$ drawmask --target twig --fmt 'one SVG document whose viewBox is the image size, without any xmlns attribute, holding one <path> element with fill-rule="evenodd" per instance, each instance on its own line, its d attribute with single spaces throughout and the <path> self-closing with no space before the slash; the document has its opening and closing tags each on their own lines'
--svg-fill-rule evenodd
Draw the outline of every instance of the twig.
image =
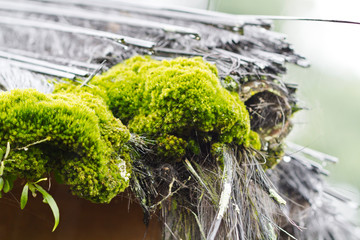
<svg viewBox="0 0 360 240">
<path fill-rule="evenodd" d="M 141 19 L 132 17 L 125 17 L 113 14 L 106 14 L 94 11 L 88 10 L 90 9 L 85 10 L 78 8 L 69 8 L 54 6 L 47 6 L 43 4 L 37 4 L 33 3 L 29 4 L 25 3 L 21 3 L 2 1 L 0 7 L 0 9 L 4 9 L 14 11 L 18 11 L 36 13 L 41 14 L 61 16 L 90 20 L 95 20 L 105 22 L 109 22 L 116 23 L 138 27 L 151 28 L 156 29 L 160 29 L 166 32 L 171 32 L 189 35 L 194 35 L 199 36 L 200 34 L 197 30 L 185 27 L 168 24 L 146 20 Z"/>
<path fill-rule="evenodd" d="M 26 19 L 7 17 L 0 16 L 0 24 L 9 25 L 13 25 L 27 27 L 31 27 L 52 30 L 76 34 L 80 34 L 89 36 L 109 39 L 122 44 L 127 44 L 149 49 L 151 49 L 155 46 L 154 42 L 144 40 L 130 37 L 117 34 L 109 32 L 103 31 L 87 28 L 69 25 L 65 25 L 54 22 L 47 21 L 47 22 L 42 21 L 38 21 Z"/>
<path fill-rule="evenodd" d="M 17 150 L 23 150 L 27 151 L 30 146 L 31 148 L 31 146 L 39 144 L 44 142 L 52 140 L 51 139 L 51 137 L 46 137 L 46 138 L 35 142 L 27 145 L 24 147 L 14 149 Z"/>
<path fill-rule="evenodd" d="M 172 196 L 173 196 L 173 194 L 177 193 L 181 188 L 176 189 L 173 193 L 172 190 L 172 189 L 174 182 L 175 184 L 176 179 L 174 177 L 169 185 L 169 191 L 166 197 L 165 197 L 155 204 L 149 207 L 149 209 L 153 209 Z"/>
<path fill-rule="evenodd" d="M 216 200 L 217 198 L 213 195 L 212 191 L 210 191 L 208 187 L 202 179 L 195 170 L 192 166 L 189 160 L 187 159 L 185 159 L 186 166 L 188 169 L 194 176 L 199 182 L 206 190 L 210 195 L 212 199 L 212 201 Z"/>
<path fill-rule="evenodd" d="M 88 72 L 80 69 L 73 68 L 51 63 L 33 58 L 32 58 L 11 53 L 2 51 L 0 51 L 0 58 L 8 59 L 10 60 L 22 62 L 28 64 L 34 65 L 46 68 L 53 69 L 59 71 L 76 75 L 83 77 L 87 76 L 90 74 Z"/>
<path fill-rule="evenodd" d="M 103 60 L 99 67 L 94 71 L 91 74 L 80 86 L 80 88 L 86 85 L 88 84 L 86 83 L 89 83 L 96 74 L 101 71 L 101 70 L 104 66 L 106 62 L 106 58 L 105 60 Z"/>
<path fill-rule="evenodd" d="M 76 75 L 71 73 L 67 73 L 62 71 L 57 70 L 41 66 L 39 66 L 23 62 L 16 61 L 9 59 L 7 59 L 7 61 L 10 65 L 15 66 L 19 68 L 29 70 L 33 72 L 41 73 L 43 74 L 57 77 L 62 78 L 72 79 L 72 80 L 76 78 Z"/>
<path fill-rule="evenodd" d="M 287 140 L 286 144 L 288 147 L 294 149 L 295 153 L 299 152 L 310 156 L 318 160 L 325 161 L 333 163 L 337 163 L 338 162 L 338 158 L 321 152 L 315 150 L 302 146 L 296 144 L 288 141 Z"/>
<path fill-rule="evenodd" d="M 223 173 L 223 189 L 221 193 L 219 205 L 219 209 L 216 215 L 216 217 L 210 228 L 208 236 L 208 240 L 214 240 L 218 231 L 220 224 L 227 209 L 229 205 L 231 196 L 232 189 L 233 175 L 232 171 L 233 166 L 232 164 L 233 160 L 229 158 L 231 158 L 230 154 L 228 154 L 228 150 L 224 148 L 223 152 L 224 164 L 225 165 Z"/>
</svg>

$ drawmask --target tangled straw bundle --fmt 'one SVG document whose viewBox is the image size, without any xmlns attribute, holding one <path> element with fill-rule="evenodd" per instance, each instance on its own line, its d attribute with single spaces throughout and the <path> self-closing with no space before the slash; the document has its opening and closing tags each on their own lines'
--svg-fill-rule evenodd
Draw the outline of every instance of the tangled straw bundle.
<svg viewBox="0 0 360 240">
<path fill-rule="evenodd" d="M 174 9 L 150 5 L 138 5 L 124 2 L 70 1 L 56 1 L 48 0 L 43 2 L 31 1 L 2 2 L 0 8 L 1 47 L 0 56 L 0 104 L 0 147 L 6 154 L 1 157 L 2 165 L 1 180 L 10 186 L 16 178 L 26 179 L 27 186 L 38 186 L 37 181 L 49 173 L 55 173 L 61 183 L 69 185 L 73 194 L 96 203 L 106 203 L 128 188 L 143 209 L 145 225 L 151 218 L 159 217 L 163 224 L 163 239 L 356 239 L 359 230 L 332 209 L 339 204 L 346 204 L 347 200 L 326 187 L 321 177 L 327 171 L 298 151 L 298 146 L 288 143 L 286 148 L 284 141 L 292 126 L 291 116 L 300 109 L 295 94 L 297 85 L 282 82 L 281 75 L 286 72 L 286 62 L 308 67 L 306 60 L 294 51 L 283 35 L 271 31 L 271 22 L 265 19 L 189 9 Z M 305 153 L 325 161 L 337 161 L 332 157 L 304 148 Z M 50 81 L 49 75 L 56 77 Z"/>
</svg>

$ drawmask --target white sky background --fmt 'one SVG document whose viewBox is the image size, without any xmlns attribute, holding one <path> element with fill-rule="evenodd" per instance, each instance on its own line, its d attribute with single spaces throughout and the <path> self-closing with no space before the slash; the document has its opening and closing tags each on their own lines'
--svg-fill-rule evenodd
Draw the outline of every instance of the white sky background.
<svg viewBox="0 0 360 240">
<path fill-rule="evenodd" d="M 355 77 L 352 80 L 360 81 L 360 25 L 326 23 L 304 22 L 296 22 L 290 21 L 284 23 L 283 29 L 288 35 L 289 41 L 295 45 L 295 49 L 305 55 L 316 67 L 326 71 L 333 69 L 337 70 L 334 74 L 344 75 L 342 73 L 349 73 Z M 288 0 L 284 10 L 284 15 L 300 16 L 309 17 L 347 20 L 360 21 L 360 0 Z"/>
<path fill-rule="evenodd" d="M 148 1 L 144 0 L 134 0 L 130 2 L 145 2 L 153 4 L 158 4 L 166 6 L 172 6 L 170 5 L 181 6 L 192 7 L 197 8 L 206 9 L 208 4 L 208 0 L 152 0 Z"/>
<path fill-rule="evenodd" d="M 301 77 L 305 77 L 309 74 L 310 84 L 301 85 L 305 99 L 310 96 L 318 96 L 319 100 L 312 100 L 308 111 L 303 111 L 295 115 L 295 120 L 300 123 L 293 130 L 291 137 L 296 140 L 299 135 L 307 136 L 311 139 L 301 143 L 306 144 L 311 148 L 313 144 L 323 146 L 319 150 L 339 157 L 340 162 L 334 166 L 330 166 L 332 183 L 341 184 L 341 189 L 347 189 L 348 193 L 352 192 L 359 196 L 360 187 L 359 183 L 358 166 L 360 158 L 359 141 L 360 127 L 359 122 L 360 102 L 360 25 L 312 22 L 288 21 L 284 22 L 280 31 L 286 33 L 289 41 L 293 44 L 295 49 L 309 60 L 313 66 L 307 71 L 303 71 Z M 356 21 L 360 22 L 360 0 L 288 0 L 281 15 Z M 310 76 L 312 71 L 321 72 L 316 75 L 320 80 Z M 346 93 L 340 96 L 334 88 L 334 84 L 338 86 L 339 92 Z M 334 81 L 334 78 L 336 82 L 329 83 L 332 87 L 323 84 L 327 81 Z M 349 184 L 356 186 L 358 191 L 349 186 L 344 186 Z M 319 95 L 319 91 L 327 92 Z M 296 77 L 288 75 L 290 79 Z M 335 77 L 329 80 L 329 76 Z"/>
</svg>

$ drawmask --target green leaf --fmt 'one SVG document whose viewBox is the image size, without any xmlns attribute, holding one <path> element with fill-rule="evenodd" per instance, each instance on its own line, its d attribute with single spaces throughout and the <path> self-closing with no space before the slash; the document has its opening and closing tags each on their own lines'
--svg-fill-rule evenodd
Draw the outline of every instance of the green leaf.
<svg viewBox="0 0 360 240">
<path fill-rule="evenodd" d="M 24 209 L 27 203 L 28 199 L 28 194 L 29 188 L 28 183 L 26 184 L 25 185 L 22 192 L 20 202 L 21 209 Z"/>
<path fill-rule="evenodd" d="M 46 178 L 42 178 L 40 179 L 33 183 L 36 183 L 34 184 L 41 182 L 42 181 L 46 181 L 48 179 Z"/>
<path fill-rule="evenodd" d="M 5 193 L 9 192 L 11 189 L 9 182 L 6 178 L 5 180 L 3 189 L 4 193 Z"/>
<path fill-rule="evenodd" d="M 7 146 L 5 156 L 4 155 L 4 160 L 7 159 L 8 156 L 10 152 L 10 142 L 7 142 Z"/>
<path fill-rule="evenodd" d="M 4 155 L 4 151 L 0 148 L 0 162 L 2 160 Z"/>
<path fill-rule="evenodd" d="M 55 201 L 51 195 L 39 185 L 34 183 L 35 188 L 42 194 L 44 199 L 49 205 L 53 213 L 55 221 L 55 223 L 52 231 L 54 231 L 57 227 L 59 223 L 60 217 L 60 215 L 58 207 Z"/>
<path fill-rule="evenodd" d="M 0 178 L 0 192 L 1 192 L 4 186 L 4 180 L 1 176 Z"/>
<path fill-rule="evenodd" d="M 9 184 L 9 189 L 8 191 L 12 190 L 14 185 L 14 183 L 17 178 L 15 175 L 7 175 L 6 178 Z"/>
<path fill-rule="evenodd" d="M 55 179 L 57 183 L 62 184 L 64 184 L 64 182 L 61 175 L 58 171 L 55 171 L 54 174 Z"/>
<path fill-rule="evenodd" d="M 0 168 L 0 176 L 2 176 L 4 171 L 5 166 L 4 165 L 4 161 L 1 161 Z"/>
</svg>

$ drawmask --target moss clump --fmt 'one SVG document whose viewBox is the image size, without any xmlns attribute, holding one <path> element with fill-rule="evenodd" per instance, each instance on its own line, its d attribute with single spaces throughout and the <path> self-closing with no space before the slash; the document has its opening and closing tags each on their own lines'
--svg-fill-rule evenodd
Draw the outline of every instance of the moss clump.
<svg viewBox="0 0 360 240">
<path fill-rule="evenodd" d="M 217 70 L 215 66 L 205 62 L 200 58 L 178 58 L 168 61 L 158 61 L 145 57 L 137 56 L 115 66 L 108 71 L 99 76 L 94 77 L 92 81 L 93 88 L 81 88 L 67 84 L 57 85 L 55 92 L 69 92 L 78 94 L 88 92 L 101 97 L 106 101 L 113 114 L 126 124 L 131 131 L 158 140 L 158 155 L 168 159 L 178 159 L 188 151 L 198 155 L 201 151 L 201 144 L 222 143 L 234 143 L 247 146 L 253 144 L 258 150 L 260 142 L 255 132 L 251 133 L 249 115 L 243 103 L 239 99 L 237 94 L 229 91 L 222 87 L 217 75 Z M 233 82 L 232 78 L 227 78 L 226 82 Z M 171 138 L 175 141 L 165 141 Z"/>
<path fill-rule="evenodd" d="M 7 161 L 5 164 L 5 174 L 16 175 L 17 177 L 24 178 L 32 180 L 41 178 L 49 169 L 48 163 L 50 160 L 49 156 L 44 154 L 41 149 L 37 148 L 31 148 L 26 151 L 26 153 L 23 151 L 13 151 L 10 156 L 13 161 Z"/>
<path fill-rule="evenodd" d="M 189 140 L 187 145 L 187 149 L 191 150 L 189 151 L 196 155 L 199 155 L 201 153 L 201 149 L 199 143 L 196 141 L 192 139 L 190 140 Z"/>
<path fill-rule="evenodd" d="M 226 89 L 229 91 L 234 92 L 238 92 L 240 87 L 239 85 L 240 84 L 236 82 L 231 76 L 229 76 L 225 77 L 225 78 L 221 80 L 221 85 Z"/>
<path fill-rule="evenodd" d="M 249 135 L 249 142 L 252 147 L 258 150 L 262 149 L 261 148 L 261 141 L 259 135 L 255 131 L 251 131 Z"/>
<path fill-rule="evenodd" d="M 175 160 L 180 159 L 184 156 L 186 152 L 187 142 L 184 140 L 175 136 L 171 135 L 166 135 L 157 138 L 157 143 L 158 153 L 165 157 L 168 160 Z"/>
<path fill-rule="evenodd" d="M 225 144 L 221 143 L 215 143 L 211 145 L 211 149 L 210 151 L 211 155 L 217 162 L 221 168 L 222 170 L 224 166 L 224 148 L 226 147 Z"/>
<path fill-rule="evenodd" d="M 75 194 L 95 202 L 108 202 L 117 194 L 125 189 L 128 185 L 128 178 L 123 178 L 124 173 L 118 170 L 123 161 L 118 157 L 121 146 L 130 139 L 129 131 L 118 119 L 114 118 L 112 114 L 108 109 L 102 98 L 97 97 L 90 93 L 72 94 L 68 93 L 54 94 L 43 94 L 30 89 L 0 93 L 0 146 L 6 146 L 7 141 L 11 142 L 12 150 L 9 157 L 12 161 L 6 165 L 4 174 L 13 175 L 30 180 L 36 180 L 52 170 L 60 172 L 64 182 L 68 184 Z M 127 176 L 130 169 L 125 169 Z"/>
<path fill-rule="evenodd" d="M 263 164 L 263 167 L 265 170 L 273 168 L 280 162 L 284 155 L 284 148 L 283 144 L 273 143 L 269 145 L 269 148 L 267 152 L 266 162 L 264 166 Z"/>
<path fill-rule="evenodd" d="M 216 67 L 205 62 L 200 58 L 179 58 L 168 61 L 157 61 L 146 57 L 136 56 L 114 67 L 104 74 L 93 79 L 92 84 L 106 90 L 108 103 L 115 116 L 119 117 L 128 127 L 133 132 L 146 135 L 155 138 L 170 135 L 189 141 L 195 138 L 195 134 L 203 136 L 210 136 L 213 142 L 232 143 L 249 145 L 250 126 L 249 115 L 243 103 L 223 87 L 218 80 Z M 182 142 L 177 148 L 181 149 Z"/>
</svg>

